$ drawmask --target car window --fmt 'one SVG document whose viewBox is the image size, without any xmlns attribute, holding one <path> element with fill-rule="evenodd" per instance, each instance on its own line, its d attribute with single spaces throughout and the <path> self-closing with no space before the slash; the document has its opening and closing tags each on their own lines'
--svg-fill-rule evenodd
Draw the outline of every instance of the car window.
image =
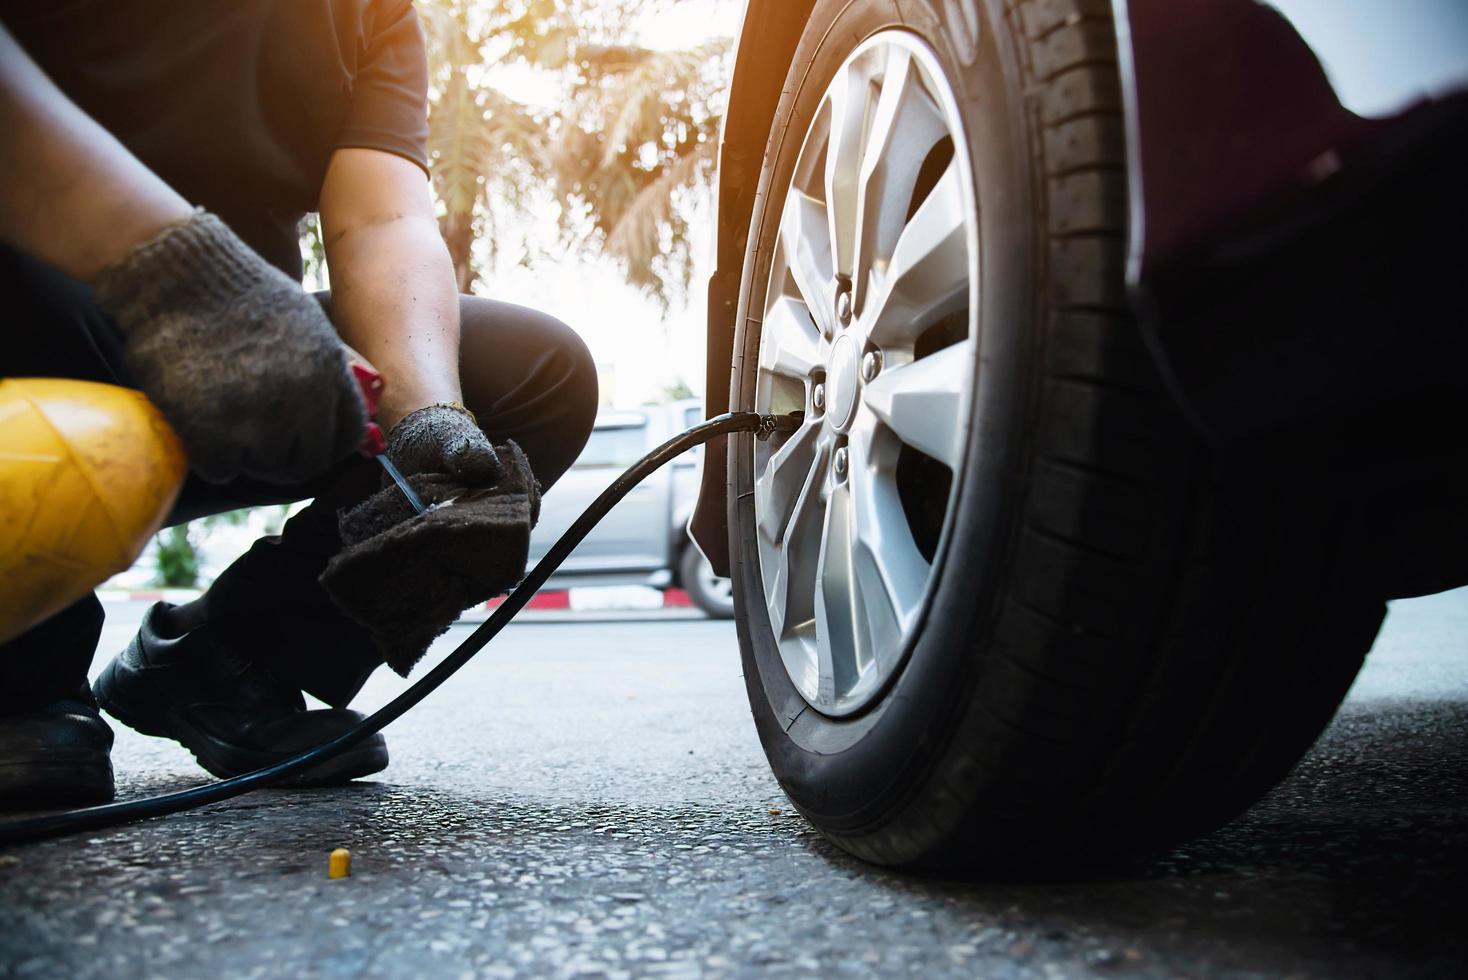
<svg viewBox="0 0 1468 980">
<path fill-rule="evenodd" d="M 609 467 L 627 467 L 647 453 L 646 440 L 646 425 L 601 426 L 594 428 L 584 449 L 574 464 L 576 468 Z"/>
<path fill-rule="evenodd" d="M 681 424 L 683 431 L 705 421 L 701 406 L 695 405 L 679 410 L 674 416 L 674 420 L 681 419 Z M 701 457 L 702 445 L 690 449 L 678 457 L 674 465 L 683 467 L 696 465 Z"/>
</svg>

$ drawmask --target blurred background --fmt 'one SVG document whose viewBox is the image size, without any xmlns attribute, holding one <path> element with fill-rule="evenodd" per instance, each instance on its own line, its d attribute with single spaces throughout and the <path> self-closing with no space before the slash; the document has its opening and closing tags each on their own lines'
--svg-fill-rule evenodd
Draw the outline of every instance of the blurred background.
<svg viewBox="0 0 1468 980">
<path fill-rule="evenodd" d="M 684 417 L 703 394 L 707 261 L 711 184 L 734 37 L 742 7 L 738 0 L 416 0 L 430 57 L 430 161 L 441 230 L 452 254 L 461 290 L 543 310 L 576 328 L 596 358 L 605 417 L 547 521 L 536 538 L 542 552 L 560 511 L 579 507 L 644 450 L 627 454 Z M 109 589 L 202 588 L 260 535 L 276 531 L 293 509 L 281 506 L 225 514 L 162 531 L 133 568 L 107 583 Z M 599 584 L 663 583 L 677 576 L 678 541 L 654 563 L 649 541 L 669 542 L 670 528 L 691 507 L 689 459 L 659 514 L 644 507 L 620 533 L 622 542 L 589 542 L 586 551 L 603 557 L 580 564 L 586 574 L 606 573 Z M 300 228 L 308 289 L 329 287 L 319 228 L 311 215 Z"/>
</svg>

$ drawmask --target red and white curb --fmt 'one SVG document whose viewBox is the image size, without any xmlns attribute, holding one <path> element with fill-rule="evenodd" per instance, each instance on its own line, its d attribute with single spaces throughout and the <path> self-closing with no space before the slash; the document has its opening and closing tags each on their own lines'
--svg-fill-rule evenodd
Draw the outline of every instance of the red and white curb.
<svg viewBox="0 0 1468 980">
<path fill-rule="evenodd" d="M 679 589 L 660 590 L 638 586 L 612 586 L 608 587 L 580 587 L 563 590 L 544 590 L 534 595 L 526 606 L 527 610 L 587 612 L 628 612 L 693 608 L 694 604 L 686 591 Z M 486 602 L 485 609 L 492 611 L 504 601 L 503 596 Z"/>
<path fill-rule="evenodd" d="M 660 590 L 639 586 L 612 586 L 608 587 L 579 587 L 562 590 L 545 590 L 536 594 L 526 606 L 527 611 L 564 612 L 645 612 L 663 609 L 693 609 L 694 604 L 686 591 L 679 589 Z M 106 604 L 168 602 L 174 604 L 189 602 L 202 595 L 198 589 L 146 589 L 140 590 L 104 589 L 97 592 L 98 598 Z M 504 601 L 502 596 L 484 604 L 483 611 L 492 611 Z"/>
</svg>

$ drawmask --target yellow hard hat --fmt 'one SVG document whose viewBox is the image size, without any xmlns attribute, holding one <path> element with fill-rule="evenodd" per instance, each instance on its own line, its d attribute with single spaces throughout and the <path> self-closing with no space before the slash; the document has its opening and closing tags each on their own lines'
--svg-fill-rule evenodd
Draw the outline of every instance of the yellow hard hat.
<svg viewBox="0 0 1468 980">
<path fill-rule="evenodd" d="M 108 577 L 128 568 L 171 511 L 188 470 L 182 443 L 154 405 L 139 392 L 115 386 L 74 380 L 24 378 L 0 380 L 0 643 L 6 642 L 81 598 Z"/>
</svg>

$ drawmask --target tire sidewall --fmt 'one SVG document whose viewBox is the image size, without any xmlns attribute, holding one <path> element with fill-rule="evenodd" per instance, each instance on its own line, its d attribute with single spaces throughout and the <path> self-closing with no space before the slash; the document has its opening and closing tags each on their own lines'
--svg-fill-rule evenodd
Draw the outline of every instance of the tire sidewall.
<svg viewBox="0 0 1468 980">
<path fill-rule="evenodd" d="M 885 28 L 904 28 L 919 34 L 939 53 L 964 118 L 979 207 L 979 336 L 982 370 L 976 378 L 966 465 L 955 481 L 955 503 L 943 548 L 936 557 L 934 590 L 904 666 L 873 706 L 851 718 L 833 719 L 810 708 L 794 687 L 783 665 L 765 608 L 754 521 L 751 436 L 737 436 L 730 458 L 730 519 L 736 604 L 748 694 L 759 734 L 775 774 L 795 805 L 831 834 L 857 835 L 880 828 L 910 798 L 942 757 L 972 693 L 978 662 L 1013 538 L 1012 515 L 1024 481 L 1016 453 L 1029 398 L 1032 326 L 1039 313 L 1034 290 L 1038 233 L 1018 74 L 999 5 L 843 0 L 818 4 L 800 44 L 767 150 L 742 280 L 731 403 L 741 410 L 753 409 L 759 339 L 758 319 L 767 283 L 773 239 L 791 170 L 810 121 L 835 70 L 862 41 Z M 959 820 L 965 804 L 954 795 L 939 793 L 940 805 L 928 808 L 922 820 L 937 825 Z M 892 854 L 894 861 L 915 860 L 919 854 Z"/>
</svg>

